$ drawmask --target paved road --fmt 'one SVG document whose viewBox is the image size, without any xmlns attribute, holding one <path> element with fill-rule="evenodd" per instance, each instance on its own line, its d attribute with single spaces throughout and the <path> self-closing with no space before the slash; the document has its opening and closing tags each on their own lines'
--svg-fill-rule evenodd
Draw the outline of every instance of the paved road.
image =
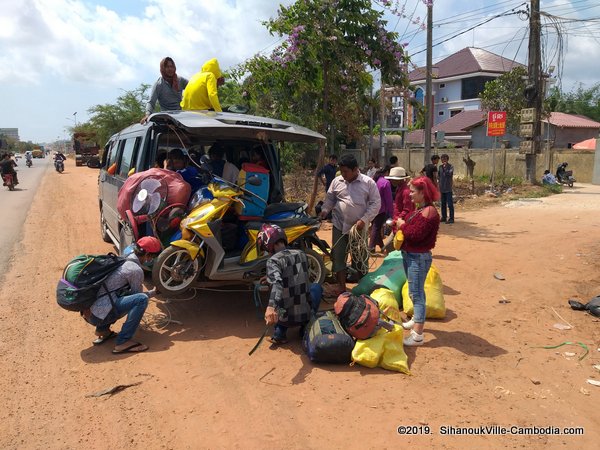
<svg viewBox="0 0 600 450">
<path fill-rule="evenodd" d="M 2 212 L 0 215 L 0 280 L 7 270 L 12 253 L 14 245 L 20 241 L 24 223 L 35 195 L 42 179 L 52 165 L 52 160 L 49 156 L 43 159 L 34 159 L 32 167 L 28 169 L 23 158 L 18 160 L 16 169 L 18 173 L 19 183 L 15 190 L 11 192 L 5 187 L 1 185 L 0 196 L 0 204 L 2 208 Z"/>
</svg>

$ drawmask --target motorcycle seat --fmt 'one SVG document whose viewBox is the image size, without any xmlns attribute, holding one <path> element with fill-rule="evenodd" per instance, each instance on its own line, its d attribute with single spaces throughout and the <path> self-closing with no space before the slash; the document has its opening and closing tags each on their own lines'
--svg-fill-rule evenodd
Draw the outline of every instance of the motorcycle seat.
<svg viewBox="0 0 600 450">
<path fill-rule="evenodd" d="M 300 202 L 296 202 L 294 203 L 276 203 L 270 204 L 266 207 L 264 212 L 263 217 L 267 218 L 272 215 L 287 212 L 293 212 L 305 208 L 306 203 Z"/>
<path fill-rule="evenodd" d="M 272 222 L 275 223 L 283 229 L 301 225 L 308 226 L 312 226 L 318 224 L 320 220 L 307 216 L 301 217 L 282 220 L 274 221 Z M 262 221 L 252 221 L 247 223 L 246 227 L 251 230 L 260 230 L 261 226 L 265 223 L 271 223 L 267 220 Z"/>
</svg>

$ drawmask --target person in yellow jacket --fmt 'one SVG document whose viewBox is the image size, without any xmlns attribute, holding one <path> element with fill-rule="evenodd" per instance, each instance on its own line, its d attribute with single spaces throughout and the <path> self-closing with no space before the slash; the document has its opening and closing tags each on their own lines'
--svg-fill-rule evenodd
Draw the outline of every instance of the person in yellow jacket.
<svg viewBox="0 0 600 450">
<path fill-rule="evenodd" d="M 218 112 L 222 111 L 218 97 L 218 87 L 224 84 L 224 77 L 220 69 L 217 58 L 213 58 L 204 63 L 200 72 L 196 73 L 190 80 L 183 93 L 181 104 L 182 110 L 213 110 Z"/>
</svg>

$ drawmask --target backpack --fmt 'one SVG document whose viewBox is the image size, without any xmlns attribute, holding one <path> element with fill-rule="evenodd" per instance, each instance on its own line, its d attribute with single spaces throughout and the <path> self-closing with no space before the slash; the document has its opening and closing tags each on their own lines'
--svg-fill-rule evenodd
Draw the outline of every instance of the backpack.
<svg viewBox="0 0 600 450">
<path fill-rule="evenodd" d="M 351 356 L 354 345 L 354 341 L 352 337 L 345 332 L 338 319 L 332 311 L 328 311 L 324 313 L 319 313 L 311 319 L 306 327 L 302 343 L 305 351 L 311 361 L 322 363 L 335 363 L 346 364 L 351 362 Z"/>
<path fill-rule="evenodd" d="M 361 295 L 357 296 L 345 291 L 338 297 L 334 305 L 334 310 L 346 332 L 357 339 L 367 339 L 373 336 L 380 327 L 380 313 L 377 301 L 367 295 Z"/>
<path fill-rule="evenodd" d="M 72 259 L 65 267 L 62 277 L 59 281 L 57 287 L 57 303 L 63 308 L 70 311 L 82 311 L 90 307 L 96 301 L 100 288 L 102 288 L 107 277 L 124 263 L 126 259 L 111 253 L 103 255 L 80 255 Z"/>
</svg>

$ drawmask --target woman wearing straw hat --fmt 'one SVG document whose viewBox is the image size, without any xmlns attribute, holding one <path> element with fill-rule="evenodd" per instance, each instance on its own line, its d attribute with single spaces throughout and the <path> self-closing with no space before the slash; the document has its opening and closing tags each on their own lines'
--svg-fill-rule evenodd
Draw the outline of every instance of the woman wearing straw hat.
<svg viewBox="0 0 600 450">
<path fill-rule="evenodd" d="M 399 219 L 405 220 L 408 215 L 414 210 L 414 205 L 410 197 L 410 190 L 408 184 L 410 178 L 403 167 L 392 167 L 389 174 L 386 178 L 396 187 L 396 192 L 393 207 L 393 211 L 394 231 L 396 231 L 398 218 Z"/>
</svg>

